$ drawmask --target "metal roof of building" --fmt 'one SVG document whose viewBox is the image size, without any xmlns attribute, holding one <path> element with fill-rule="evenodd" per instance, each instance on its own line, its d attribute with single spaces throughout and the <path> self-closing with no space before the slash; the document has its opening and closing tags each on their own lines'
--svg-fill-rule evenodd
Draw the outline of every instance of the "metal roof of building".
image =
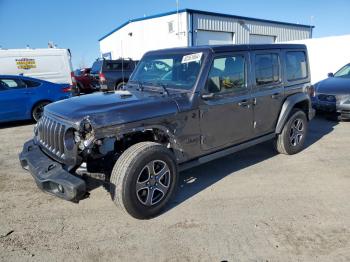
<svg viewBox="0 0 350 262">
<path fill-rule="evenodd" d="M 193 14 L 200 14 L 207 15 L 224 17 L 231 18 L 246 20 L 261 22 L 277 24 L 293 26 L 312 28 L 314 28 L 314 26 L 310 25 L 299 24 L 286 22 L 283 22 L 272 20 L 263 19 L 240 16 L 235 15 L 218 13 L 214 12 L 204 11 L 192 9 L 181 9 L 181 10 L 162 13 L 154 15 L 129 20 L 113 30 L 99 39 L 97 40 L 100 41 L 122 28 L 128 24 L 134 22 L 151 19 L 165 16 L 172 15 L 177 13 L 181 13 L 185 12 Z"/>
</svg>

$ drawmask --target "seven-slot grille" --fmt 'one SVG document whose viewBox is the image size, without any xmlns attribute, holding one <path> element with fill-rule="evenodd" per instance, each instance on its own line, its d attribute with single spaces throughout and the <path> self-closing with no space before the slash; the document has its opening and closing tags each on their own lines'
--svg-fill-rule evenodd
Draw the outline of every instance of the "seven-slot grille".
<svg viewBox="0 0 350 262">
<path fill-rule="evenodd" d="M 39 141 L 41 145 L 42 145 L 48 150 L 55 155 L 61 158 L 64 158 L 64 141 L 65 125 L 59 122 L 44 115 L 43 115 L 39 122 L 38 126 L 39 134 Z"/>
</svg>

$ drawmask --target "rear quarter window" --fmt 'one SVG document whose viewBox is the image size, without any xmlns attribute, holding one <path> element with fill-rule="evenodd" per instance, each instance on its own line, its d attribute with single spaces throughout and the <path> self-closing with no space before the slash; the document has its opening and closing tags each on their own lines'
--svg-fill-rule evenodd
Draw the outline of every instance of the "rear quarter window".
<svg viewBox="0 0 350 262">
<path fill-rule="evenodd" d="M 307 62 L 306 55 L 304 51 L 289 51 L 287 52 L 286 53 L 286 72 L 287 80 L 290 81 L 294 81 L 304 79 L 308 77 Z"/>
</svg>

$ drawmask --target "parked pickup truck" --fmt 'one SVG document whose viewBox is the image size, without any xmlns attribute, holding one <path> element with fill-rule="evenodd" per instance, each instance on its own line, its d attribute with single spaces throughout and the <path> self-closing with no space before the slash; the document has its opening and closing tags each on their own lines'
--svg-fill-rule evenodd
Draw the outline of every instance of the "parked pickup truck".
<svg viewBox="0 0 350 262">
<path fill-rule="evenodd" d="M 139 63 L 124 90 L 109 92 L 104 92 L 73 98 L 46 106 L 44 110 L 44 115 L 35 128 L 34 138 L 25 143 L 19 160 L 23 168 L 29 170 L 39 187 L 45 191 L 67 200 L 77 201 L 86 195 L 86 180 L 75 171 L 86 166 L 86 173 L 105 172 L 108 178 L 111 196 L 115 204 L 122 210 L 136 218 L 145 219 L 158 215 L 175 192 L 180 171 L 227 155 L 268 140 L 273 140 L 277 151 L 284 154 L 291 155 L 302 151 L 307 134 L 308 122 L 314 117 L 314 111 L 311 106 L 310 97 L 313 91 L 310 81 L 307 51 L 304 45 L 275 44 L 271 45 L 239 45 L 181 48 L 153 51 L 146 53 Z"/>
<path fill-rule="evenodd" d="M 102 90 L 104 88 L 110 90 L 120 90 L 127 82 L 137 63 L 137 61 L 120 59 L 118 60 L 109 60 L 101 59 L 103 60 L 98 60 L 93 63 L 90 74 L 93 78 L 92 82 L 94 86 L 101 86 Z"/>
</svg>

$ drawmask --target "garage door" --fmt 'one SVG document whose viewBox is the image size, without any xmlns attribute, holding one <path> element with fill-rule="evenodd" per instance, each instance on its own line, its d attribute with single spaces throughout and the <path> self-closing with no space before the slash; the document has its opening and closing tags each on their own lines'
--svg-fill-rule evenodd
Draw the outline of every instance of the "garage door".
<svg viewBox="0 0 350 262">
<path fill-rule="evenodd" d="M 250 34 L 249 44 L 270 44 L 275 43 L 276 36 L 261 35 L 255 34 Z"/>
<path fill-rule="evenodd" d="M 198 30 L 196 34 L 196 37 L 194 42 L 196 46 L 201 45 L 212 45 L 229 44 L 233 44 L 233 33 L 229 32 L 222 32 L 206 31 Z"/>
</svg>

